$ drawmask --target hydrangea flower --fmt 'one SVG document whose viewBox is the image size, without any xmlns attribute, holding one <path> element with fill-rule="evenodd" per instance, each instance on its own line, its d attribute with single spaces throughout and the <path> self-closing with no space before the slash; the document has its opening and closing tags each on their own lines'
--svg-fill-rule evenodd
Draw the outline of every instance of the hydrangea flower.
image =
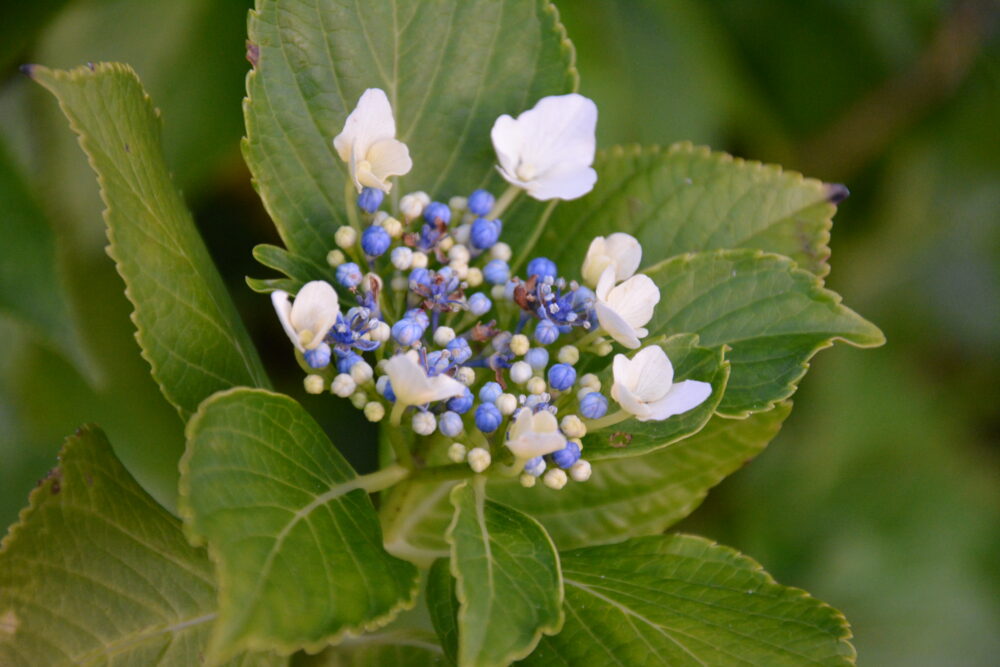
<svg viewBox="0 0 1000 667">
<path fill-rule="evenodd" d="M 679 383 L 673 383 L 673 367 L 663 348 L 653 345 L 644 348 L 631 359 L 621 354 L 615 356 L 613 363 L 613 385 L 610 393 L 623 409 L 635 416 L 640 421 L 658 421 L 689 411 L 704 402 L 711 394 L 712 388 L 709 383 L 689 379 Z"/>
<path fill-rule="evenodd" d="M 656 305 L 660 299 L 659 288 L 647 275 L 634 275 L 615 287 L 616 268 L 609 265 L 601 275 L 595 291 L 596 297 L 595 312 L 601 326 L 611 337 L 626 347 L 636 349 L 640 347 L 640 339 L 649 334 L 644 327 L 651 319 Z"/>
<path fill-rule="evenodd" d="M 299 291 L 292 304 L 288 292 L 277 290 L 271 294 L 272 302 L 281 324 L 292 343 L 301 353 L 318 348 L 323 342 L 326 335 L 336 322 L 340 311 L 338 296 L 333 287 L 325 281 L 312 281 L 304 285 Z"/>
<path fill-rule="evenodd" d="M 390 103 L 384 91 L 371 87 L 362 94 L 356 107 L 347 118 L 342 132 L 334 138 L 333 144 L 341 159 L 348 164 L 350 175 L 359 194 L 367 187 L 389 192 L 391 188 L 390 177 L 404 175 L 412 169 L 412 163 L 407 146 L 395 138 L 396 128 Z"/>
<path fill-rule="evenodd" d="M 546 410 L 534 413 L 529 408 L 522 408 L 510 429 L 505 445 L 514 453 L 517 458 L 527 460 L 565 449 L 567 438 L 561 433 L 556 417 L 550 412 Z"/>
<path fill-rule="evenodd" d="M 408 406 L 413 405 L 421 405 L 463 395 L 467 389 L 462 383 L 446 375 L 429 375 L 427 370 L 419 363 L 414 354 L 406 353 L 394 356 L 385 363 L 383 370 L 389 378 L 397 403 Z"/>
<path fill-rule="evenodd" d="M 640 264 L 642 255 L 642 249 L 637 239 L 627 233 L 617 232 L 605 237 L 598 236 L 593 239 L 586 254 L 581 272 L 586 283 L 592 286 L 597 285 L 604 270 L 610 266 L 614 269 L 614 282 L 620 282 L 634 275 Z"/>
<path fill-rule="evenodd" d="M 539 200 L 561 199 L 569 200 L 581 197 L 592 189 L 598 177 L 591 166 L 595 156 L 597 109 L 592 100 L 575 93 L 565 95 L 544 97 L 534 107 L 522 113 L 515 119 L 508 115 L 499 116 L 492 129 L 491 136 L 499 163 L 499 172 L 509 183 L 527 191 L 530 196 Z"/>
</svg>

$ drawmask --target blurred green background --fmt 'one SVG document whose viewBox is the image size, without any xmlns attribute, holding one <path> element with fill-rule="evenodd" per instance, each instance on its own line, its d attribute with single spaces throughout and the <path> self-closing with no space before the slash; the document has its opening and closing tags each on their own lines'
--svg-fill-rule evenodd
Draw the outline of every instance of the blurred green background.
<svg viewBox="0 0 1000 667">
<path fill-rule="evenodd" d="M 680 529 L 701 533 L 753 555 L 782 583 L 800 586 L 847 613 L 863 665 L 992 665 L 1000 649 L 1000 316 L 1000 5 L 984 0 L 941 2 L 934 0 L 660 0 L 567 0 L 559 6 L 578 53 L 583 91 L 600 106 L 599 144 L 690 140 L 848 185 L 853 193 L 835 218 L 830 286 L 885 331 L 890 344 L 873 352 L 838 348 L 820 354 L 796 397 L 797 406 L 783 432 L 758 460 L 722 484 Z M 36 480 L 53 465 L 62 438 L 84 422 L 101 423 L 129 466 L 177 458 L 183 446 L 181 421 L 160 396 L 134 343 L 122 286 L 107 255 L 96 182 L 53 100 L 16 71 L 25 61 L 66 68 L 93 60 L 131 62 L 163 114 L 167 158 L 278 387 L 300 398 L 319 420 L 365 431 L 356 414 L 305 395 L 268 301 L 243 286 L 243 275 L 262 275 L 249 254 L 254 244 L 277 241 L 240 158 L 246 9 L 242 0 L 39 0 L 6 4 L 0 28 L 0 478 L 0 523 L 10 525 Z M 142 480 L 164 503 L 171 503 L 171 479 L 148 474 Z M 351 458 L 361 469 L 373 465 L 374 451 L 352 451 Z"/>
</svg>

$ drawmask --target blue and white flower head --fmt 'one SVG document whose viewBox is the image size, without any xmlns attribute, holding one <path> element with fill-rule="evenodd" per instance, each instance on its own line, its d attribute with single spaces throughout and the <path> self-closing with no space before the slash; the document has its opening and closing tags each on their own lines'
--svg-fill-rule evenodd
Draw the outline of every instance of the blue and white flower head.
<svg viewBox="0 0 1000 667">
<path fill-rule="evenodd" d="M 602 329 L 618 342 L 628 348 L 635 349 L 640 347 L 640 339 L 649 334 L 644 327 L 652 318 L 655 306 L 660 300 L 659 289 L 650 277 L 641 274 L 630 277 L 615 287 L 616 268 L 608 266 L 601 275 L 595 291 L 596 295 L 595 312 Z"/>
<path fill-rule="evenodd" d="M 595 156 L 597 109 L 593 101 L 576 93 L 565 95 L 544 97 L 534 107 L 522 113 L 515 119 L 506 114 L 499 117 L 492 128 L 491 137 L 499 162 L 499 171 L 506 181 L 527 191 L 530 196 L 539 200 L 561 199 L 566 200 L 576 199 L 589 192 L 598 178 L 592 165 Z"/>
<path fill-rule="evenodd" d="M 468 390 L 462 383 L 446 375 L 438 375 L 430 376 L 420 362 L 417 353 L 405 353 L 394 356 L 385 362 L 383 369 L 392 387 L 396 402 L 406 406 L 421 405 L 462 395 Z"/>
<path fill-rule="evenodd" d="M 641 262 L 642 249 L 637 239 L 627 233 L 617 232 L 605 237 L 599 236 L 593 239 L 588 249 L 581 271 L 585 283 L 591 286 L 597 285 L 604 270 L 609 267 L 613 267 L 615 272 L 614 278 L 615 282 L 620 282 L 634 275 Z"/>
<path fill-rule="evenodd" d="M 660 421 L 672 416 L 686 412 L 698 406 L 711 395 L 712 388 L 709 383 L 689 379 L 679 383 L 673 383 L 673 367 L 665 352 L 658 346 L 653 345 L 642 349 L 632 359 L 620 354 L 613 359 L 613 383 L 611 394 L 624 410 L 632 414 L 640 421 Z"/>
<path fill-rule="evenodd" d="M 395 139 L 396 129 L 391 106 L 385 93 L 381 89 L 373 88 L 366 90 L 360 98 L 356 107 L 347 118 L 342 132 L 334 138 L 333 144 L 341 159 L 348 164 L 351 178 L 358 192 L 362 192 L 365 187 L 378 189 L 388 193 L 391 188 L 390 177 L 405 175 L 413 166 L 406 144 Z"/>
<path fill-rule="evenodd" d="M 561 450 L 566 446 L 566 437 L 560 432 L 557 418 L 550 412 L 544 409 L 534 414 L 529 408 L 522 408 L 518 414 L 508 433 L 508 437 L 505 444 L 518 459 L 526 460 L 545 455 Z"/>
<path fill-rule="evenodd" d="M 288 292 L 280 290 L 274 291 L 271 296 L 273 305 L 283 328 L 291 341 L 300 352 L 317 349 L 323 342 L 324 338 L 336 322 L 340 311 L 338 296 L 333 287 L 325 281 L 312 281 L 301 287 L 292 304 Z"/>
</svg>

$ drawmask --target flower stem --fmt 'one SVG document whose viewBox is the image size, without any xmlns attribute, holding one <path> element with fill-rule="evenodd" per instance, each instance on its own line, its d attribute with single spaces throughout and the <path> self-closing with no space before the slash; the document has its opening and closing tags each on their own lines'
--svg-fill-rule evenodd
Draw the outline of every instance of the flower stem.
<svg viewBox="0 0 1000 667">
<path fill-rule="evenodd" d="M 624 421 L 632 417 L 632 414 L 623 409 L 595 420 L 583 420 L 588 433 L 609 427 Z"/>
<path fill-rule="evenodd" d="M 390 417 L 389 439 L 396 457 L 398 464 L 409 469 L 413 469 L 413 458 L 400 426 L 402 415 L 407 406 L 397 401 L 393 406 Z"/>
<path fill-rule="evenodd" d="M 517 273 L 525 262 L 540 238 L 555 207 L 560 200 L 553 198 L 549 203 L 536 224 L 535 225 L 531 236 L 523 246 L 516 260 L 510 266 L 511 276 Z"/>
<path fill-rule="evenodd" d="M 386 489 L 411 476 L 411 470 L 405 467 L 395 464 L 369 474 L 359 476 L 355 481 L 359 488 L 363 489 L 368 493 L 375 493 Z"/>
<path fill-rule="evenodd" d="M 601 337 L 601 327 L 594 327 L 585 335 L 573 343 L 581 352 L 587 349 Z"/>
<path fill-rule="evenodd" d="M 358 232 L 359 238 L 363 230 L 357 211 L 355 203 L 356 196 L 354 185 L 349 178 L 345 184 L 345 205 L 346 211 L 350 225 Z"/>
<path fill-rule="evenodd" d="M 488 218 L 492 220 L 499 218 L 520 194 L 523 190 L 515 185 L 510 185 L 507 189 L 495 203 L 489 214 Z"/>
</svg>

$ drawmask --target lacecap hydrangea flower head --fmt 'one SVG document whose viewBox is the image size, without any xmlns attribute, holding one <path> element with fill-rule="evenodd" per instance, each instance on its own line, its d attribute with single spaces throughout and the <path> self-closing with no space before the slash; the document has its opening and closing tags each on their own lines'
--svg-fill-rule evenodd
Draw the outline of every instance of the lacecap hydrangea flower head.
<svg viewBox="0 0 1000 667">
<path fill-rule="evenodd" d="M 370 89 L 364 92 L 333 145 L 348 169 L 359 213 L 332 238 L 328 261 L 335 271 L 335 284 L 318 280 L 305 284 L 294 297 L 280 290 L 271 295 L 275 310 L 304 367 L 310 370 L 304 385 L 312 394 L 327 391 L 349 400 L 373 422 L 388 420 L 398 464 L 414 465 L 413 452 L 421 438 L 437 438 L 453 465 L 468 465 L 473 472 L 520 476 L 522 485 L 532 487 L 539 478 L 552 489 L 589 479 L 592 468 L 583 456 L 583 438 L 590 430 L 633 418 L 643 421 L 663 420 L 692 409 L 710 397 L 711 385 L 695 379 L 674 384 L 672 363 L 659 345 L 641 346 L 661 294 L 653 281 L 639 272 L 643 249 L 634 237 L 617 231 L 593 240 L 581 266 L 558 266 L 544 255 L 531 258 L 522 270 L 512 263 L 512 247 L 502 240 L 504 210 L 521 193 L 538 200 L 573 199 L 586 195 L 596 183 L 594 161 L 597 109 L 592 101 L 578 94 L 547 97 L 517 117 L 499 116 L 491 133 L 499 173 L 511 186 L 499 199 L 484 189 L 435 202 L 424 191 L 404 194 L 393 211 L 384 206 L 394 176 L 405 175 L 413 166 L 407 146 L 397 139 L 392 109 L 383 90 Z M 592 355 L 607 357 L 616 344 L 638 353 L 614 356 L 612 386 L 606 389 L 595 375 L 576 370 Z M 621 408 L 608 414 L 612 401 Z"/>
</svg>

